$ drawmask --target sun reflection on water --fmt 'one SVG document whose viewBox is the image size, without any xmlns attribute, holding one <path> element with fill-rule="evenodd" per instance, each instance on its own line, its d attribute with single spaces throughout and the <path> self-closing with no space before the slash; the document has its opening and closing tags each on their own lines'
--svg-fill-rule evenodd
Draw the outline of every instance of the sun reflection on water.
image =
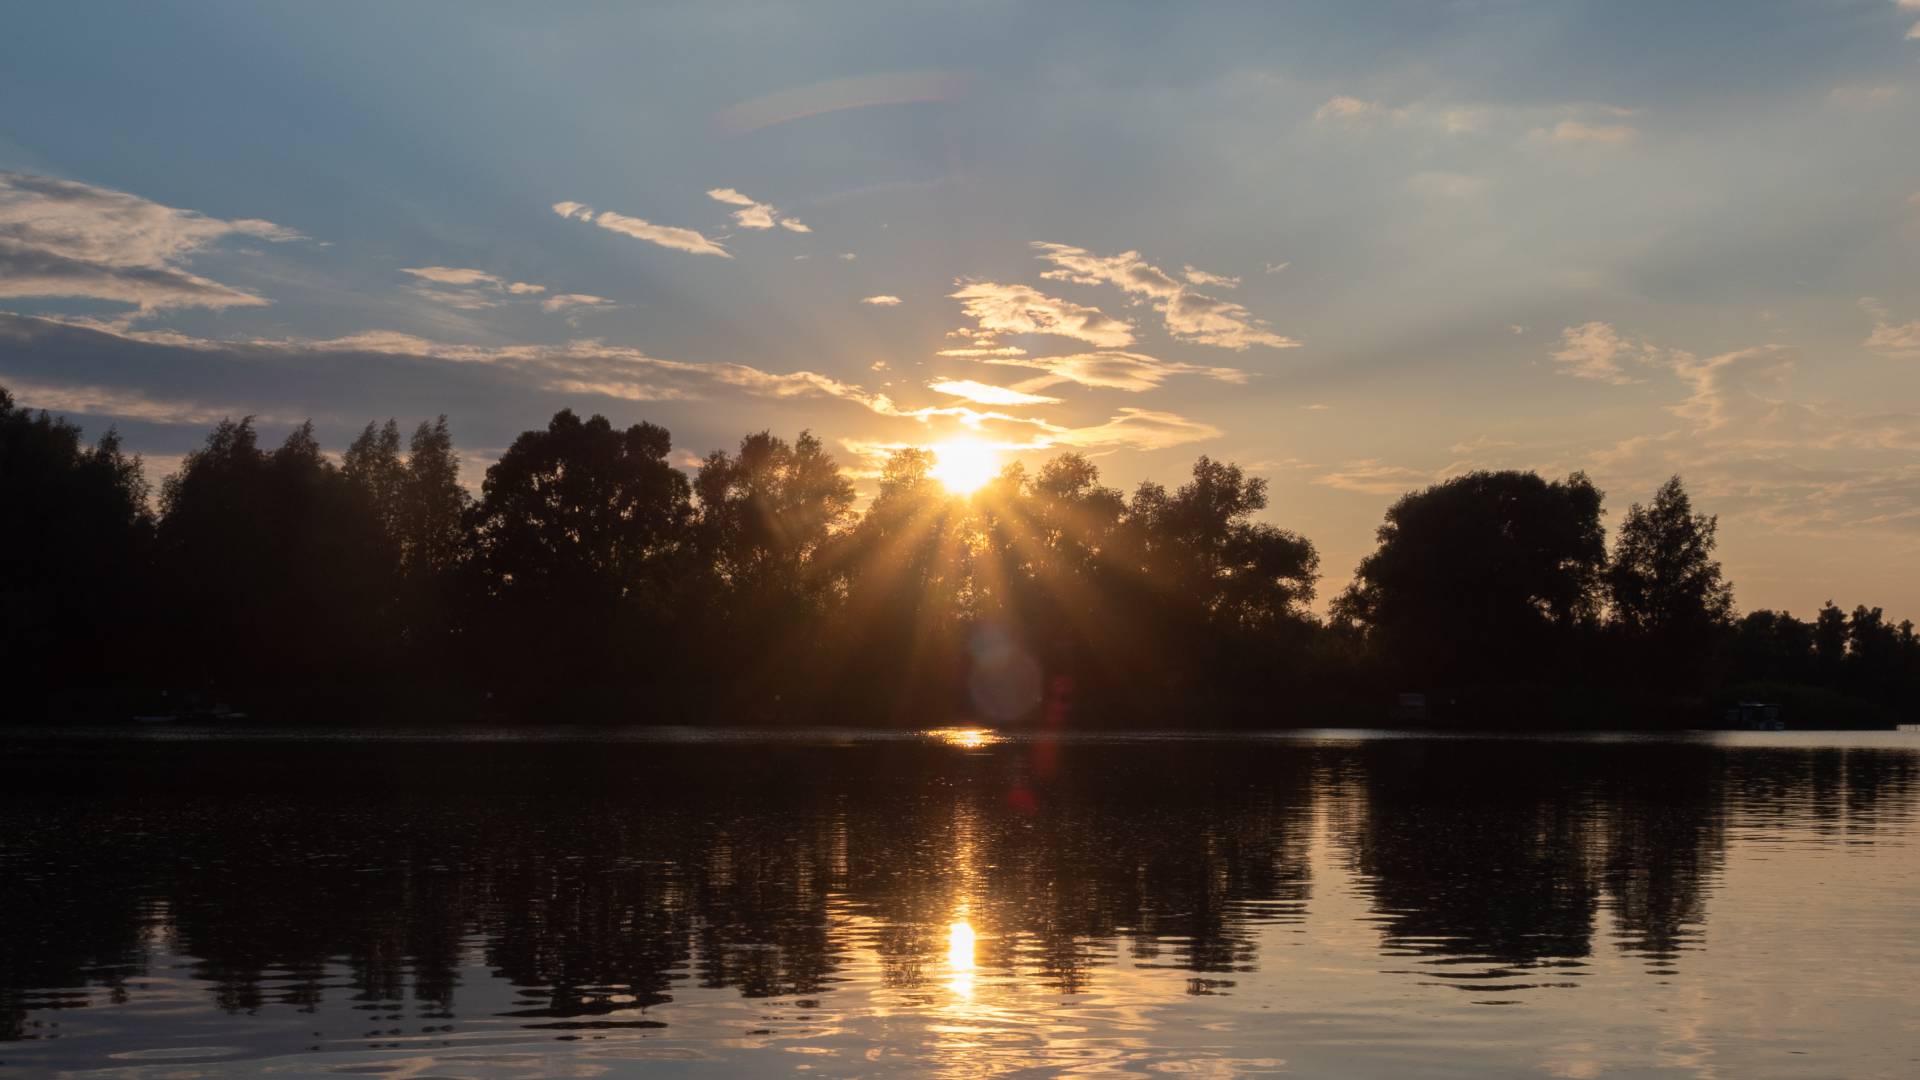
<svg viewBox="0 0 1920 1080">
<path fill-rule="evenodd" d="M 976 932 L 964 917 L 949 924 L 947 962 L 952 977 L 948 986 L 958 997 L 972 999 L 974 986 Z"/>
<path fill-rule="evenodd" d="M 924 734 L 949 745 L 964 749 L 977 749 L 996 744 L 1002 741 L 1002 737 L 990 729 L 980 728 L 942 728 L 929 730 Z"/>
</svg>

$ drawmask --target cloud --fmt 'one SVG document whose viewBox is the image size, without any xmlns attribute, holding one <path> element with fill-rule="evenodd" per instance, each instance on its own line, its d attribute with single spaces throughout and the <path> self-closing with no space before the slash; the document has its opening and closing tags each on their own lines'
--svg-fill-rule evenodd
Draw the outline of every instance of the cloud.
<svg viewBox="0 0 1920 1080">
<path fill-rule="evenodd" d="M 357 428 L 367 388 L 378 385 L 385 408 L 429 414 L 446 400 L 482 390 L 524 398 L 535 392 L 633 402 L 698 402 L 733 393 L 778 400 L 813 398 L 845 401 L 891 423 L 913 425 L 912 445 L 922 445 L 957 428 L 1014 448 L 1156 449 L 1219 437 L 1218 428 L 1171 412 L 1123 408 L 1097 423 L 1077 426 L 1001 410 L 1030 402 L 1006 397 L 1007 405 L 956 404 L 903 407 L 884 394 L 814 371 L 774 372 L 739 363 L 673 360 L 589 339 L 558 345 L 481 346 L 444 343 L 396 332 L 374 331 L 326 340 L 214 340 L 169 333 L 117 332 L 48 319 L 0 314 L 0 382 L 34 387 L 33 401 L 89 413 L 150 418 L 157 422 L 203 424 L 226 415 L 271 412 L 250 403 L 244 408 L 200 404 L 196 396 L 226 402 L 299 402 L 295 415 Z M 950 379 L 940 391 L 952 397 L 979 397 L 1008 389 Z M 151 378 L 164 371 L 170 386 L 164 394 L 114 383 Z"/>
<path fill-rule="evenodd" d="M 1312 484 L 1353 492 L 1375 495 L 1398 495 L 1408 491 L 1425 487 L 1435 482 L 1436 473 L 1406 467 L 1386 464 L 1376 459 L 1359 459 L 1313 479 Z"/>
<path fill-rule="evenodd" d="M 1858 305 L 1875 319 L 1874 329 L 1862 343 L 1864 347 L 1896 359 L 1920 359 L 1920 320 L 1901 324 L 1892 324 L 1889 310 L 1877 299 L 1866 297 Z"/>
<path fill-rule="evenodd" d="M 723 203 L 740 207 L 732 213 L 733 220 L 742 228 L 760 230 L 773 229 L 776 225 L 798 233 L 808 233 L 812 230 L 797 219 L 784 215 L 770 204 L 761 203 L 733 188 L 715 188 L 706 192 L 710 197 Z"/>
<path fill-rule="evenodd" d="M 930 381 L 929 388 L 939 393 L 960 397 L 979 404 L 994 405 L 1036 405 L 1061 403 L 1059 398 L 1029 393 L 1017 389 L 990 385 L 971 380 L 949 380 Z"/>
<path fill-rule="evenodd" d="M 603 308 L 617 306 L 611 299 L 590 294 L 575 293 L 555 294 L 541 302 L 542 310 L 551 313 L 586 308 Z"/>
<path fill-rule="evenodd" d="M 888 294 L 881 294 L 863 298 L 860 302 L 865 305 L 878 306 L 896 306 L 902 303 L 901 297 Z"/>
<path fill-rule="evenodd" d="M 1223 288 L 1237 288 L 1242 282 L 1241 277 L 1219 275 L 1200 270 L 1190 264 L 1183 267 L 1186 280 L 1194 284 L 1211 286 Z"/>
<path fill-rule="evenodd" d="M 483 310 L 499 306 L 502 297 L 533 298 L 547 293 L 547 286 L 521 281 L 509 282 L 499 276 L 479 269 L 439 266 L 400 268 L 400 272 L 432 284 L 416 286 L 411 291 L 422 298 L 463 310 Z M 541 308 L 550 313 L 581 306 L 614 304 L 612 300 L 587 294 L 561 294 L 541 301 Z"/>
<path fill-rule="evenodd" d="M 1125 447 L 1137 449 L 1161 449 L 1219 437 L 1224 433 L 1216 427 L 1171 413 L 1132 408 L 1121 408 L 1116 415 L 1103 424 L 1080 428 L 1058 430 L 1050 434 L 1050 444 L 1092 448 L 1103 447 Z"/>
<path fill-rule="evenodd" d="M 1094 308 L 1047 296 L 1027 285 L 981 282 L 965 283 L 950 297 L 961 301 L 964 313 L 976 321 L 977 329 L 960 332 L 979 342 L 990 342 L 996 335 L 1041 333 L 1072 338 L 1103 348 L 1130 345 L 1134 340 L 1131 326 Z"/>
<path fill-rule="evenodd" d="M 1641 132 L 1633 125 L 1618 123 L 1594 123 L 1573 119 L 1563 120 L 1549 128 L 1536 129 L 1532 134 L 1536 137 L 1561 142 L 1582 142 L 1608 144 L 1619 144 L 1635 140 Z"/>
<path fill-rule="evenodd" d="M 1248 374 L 1237 369 L 1206 366 L 1160 360 L 1143 354 L 1117 351 L 1104 351 L 1065 356 L 1024 358 L 997 356 L 977 357 L 984 363 L 1040 370 L 1045 375 L 1020 385 L 1029 389 L 1069 382 L 1092 388 L 1138 393 L 1156 389 L 1170 376 L 1192 374 L 1230 383 L 1245 383 Z"/>
<path fill-rule="evenodd" d="M 96 416 L 166 425 L 207 425 L 232 417 L 252 415 L 265 422 L 297 422 L 298 418 L 262 415 L 255 409 L 152 396 L 133 388 L 51 383 L 8 377 L 6 386 L 21 406 L 66 415 Z"/>
<path fill-rule="evenodd" d="M 997 346 L 993 347 L 977 347 L 951 348 L 938 351 L 937 355 L 946 357 L 982 359 L 996 357 L 1021 357 L 1027 355 L 1027 350 L 1017 346 Z"/>
<path fill-rule="evenodd" d="M 1659 351 L 1643 342 L 1625 340 L 1612 325 L 1599 321 L 1591 321 L 1580 326 L 1563 328 L 1560 348 L 1549 355 L 1561 366 L 1562 373 L 1575 377 L 1623 385 L 1640 381 L 1627 373 L 1623 365 L 1625 361 L 1650 362 Z"/>
<path fill-rule="evenodd" d="M 125 192 L 22 172 L 0 172 L 0 298 L 92 299 L 134 305 L 143 312 L 182 307 L 222 308 L 267 305 L 265 297 L 194 274 L 185 267 L 192 257 L 233 236 L 280 242 L 305 239 L 299 232 L 257 219 L 224 220 L 159 204 Z"/>
<path fill-rule="evenodd" d="M 1258 344 L 1274 348 L 1298 347 L 1299 341 L 1273 333 L 1265 322 L 1252 317 L 1245 306 L 1201 294 L 1144 260 L 1133 250 L 1110 256 L 1095 255 L 1085 249 L 1057 243 L 1034 242 L 1039 258 L 1056 268 L 1042 273 L 1041 278 L 1091 285 L 1110 284 L 1131 295 L 1143 297 L 1162 315 L 1169 334 L 1180 339 L 1239 350 Z M 1131 341 L 1118 342 L 1089 342 L 1098 345 L 1125 345 Z"/>
<path fill-rule="evenodd" d="M 1314 114 L 1314 122 L 1326 124 L 1366 125 L 1384 119 L 1390 120 L 1404 118 L 1408 110 L 1390 108 L 1378 102 L 1342 95 L 1330 99 L 1321 105 Z"/>
<path fill-rule="evenodd" d="M 401 272 L 438 284 L 460 286 L 487 285 L 498 288 L 503 286 L 502 279 L 495 275 L 477 269 L 431 266 L 414 268 L 401 268 Z"/>
<path fill-rule="evenodd" d="M 1700 430 L 1713 431 L 1741 425 L 1749 436 L 1778 435 L 1764 430 L 1789 418 L 1790 414 L 1805 415 L 1805 406 L 1790 405 L 1780 393 L 1786 374 L 1794 368 L 1797 354 L 1786 347 L 1770 345 L 1739 350 L 1696 361 L 1683 355 L 1674 366 L 1675 374 L 1692 389 L 1687 399 L 1669 408 L 1673 413 L 1694 422 Z"/>
<path fill-rule="evenodd" d="M 1858 84 L 1846 84 L 1834 87 L 1828 94 L 1829 104 L 1845 108 L 1871 108 L 1889 103 L 1899 96 L 1901 89 L 1900 85 L 1892 83 L 1872 85 Z"/>
<path fill-rule="evenodd" d="M 594 211 L 591 207 L 576 202 L 564 201 L 553 204 L 553 211 L 564 218 L 592 223 L 604 229 L 671 249 L 690 253 L 732 258 L 731 254 L 719 244 L 693 229 L 656 225 L 645 220 L 609 211 Z"/>
<path fill-rule="evenodd" d="M 1269 262 L 1263 264 L 1263 272 L 1268 275 L 1271 275 L 1288 269 L 1291 265 L 1291 261 L 1282 261 L 1277 263 Z"/>
</svg>

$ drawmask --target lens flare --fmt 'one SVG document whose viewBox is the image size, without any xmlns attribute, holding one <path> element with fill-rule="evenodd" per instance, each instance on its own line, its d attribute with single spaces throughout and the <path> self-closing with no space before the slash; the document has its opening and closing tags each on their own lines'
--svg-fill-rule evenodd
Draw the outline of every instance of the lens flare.
<svg viewBox="0 0 1920 1080">
<path fill-rule="evenodd" d="M 997 475 L 1000 465 L 997 454 L 991 446 L 976 440 L 958 439 L 941 443 L 931 447 L 936 459 L 930 474 L 956 495 L 969 495 L 988 483 Z"/>
</svg>

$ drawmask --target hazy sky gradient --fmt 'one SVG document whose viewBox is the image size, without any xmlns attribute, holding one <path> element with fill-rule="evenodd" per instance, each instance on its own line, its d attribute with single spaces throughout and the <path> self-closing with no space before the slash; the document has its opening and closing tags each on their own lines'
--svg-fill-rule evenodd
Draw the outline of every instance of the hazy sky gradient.
<svg viewBox="0 0 1920 1080">
<path fill-rule="evenodd" d="M 1723 553 L 1742 608 L 1867 602 L 1919 617 L 1920 611 L 1920 0 L 1810 0 L 1732 5 L 1487 3 L 1184 5 L 626 5 L 514 9 L 462 4 L 33 8 L 9 11 L 1 38 L 0 383 L 97 431 L 112 423 L 163 472 L 223 414 L 257 413 L 270 440 L 308 415 L 335 449 L 370 418 L 448 416 L 474 466 L 560 407 L 664 424 L 694 457 L 762 428 L 821 431 L 850 470 L 869 470 L 885 449 L 971 431 L 1041 458 L 1070 447 L 1096 455 L 1110 483 L 1176 479 L 1201 452 L 1240 462 L 1272 482 L 1270 517 L 1315 539 L 1336 592 L 1394 494 L 1473 467 L 1587 469 L 1609 496 L 1610 524 L 1676 470 L 1722 524 Z"/>
</svg>

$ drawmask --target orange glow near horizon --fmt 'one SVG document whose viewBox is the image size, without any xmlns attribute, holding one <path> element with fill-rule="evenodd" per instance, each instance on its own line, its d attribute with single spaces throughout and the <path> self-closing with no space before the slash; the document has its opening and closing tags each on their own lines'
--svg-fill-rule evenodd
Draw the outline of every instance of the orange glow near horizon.
<svg viewBox="0 0 1920 1080">
<path fill-rule="evenodd" d="M 931 446 L 936 462 L 929 473 L 955 495 L 970 495 L 991 481 L 998 473 L 1000 466 L 999 455 L 992 446 L 974 439 L 954 439 Z"/>
</svg>

